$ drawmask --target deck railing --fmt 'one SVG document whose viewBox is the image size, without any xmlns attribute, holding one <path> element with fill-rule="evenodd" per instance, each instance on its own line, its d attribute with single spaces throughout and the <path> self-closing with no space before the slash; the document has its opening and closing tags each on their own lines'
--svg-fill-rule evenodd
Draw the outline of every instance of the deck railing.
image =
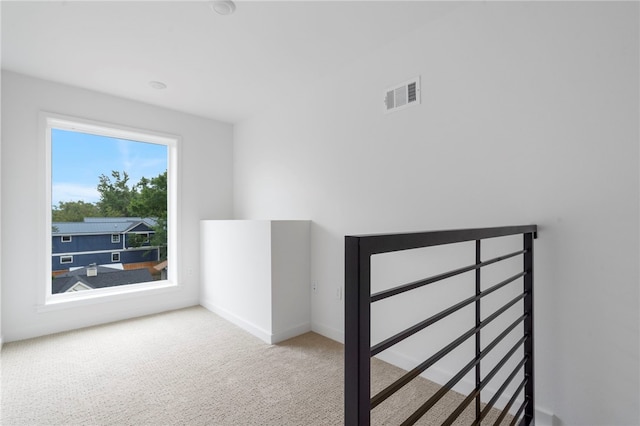
<svg viewBox="0 0 640 426">
<path fill-rule="evenodd" d="M 475 357 L 445 384 L 413 413 L 408 413 L 403 425 L 412 425 L 424 415 L 467 374 L 475 369 L 475 387 L 442 424 L 449 425 L 475 400 L 475 424 L 480 424 L 520 371 L 523 378 L 502 410 L 495 424 L 499 424 L 511 412 L 512 424 L 533 425 L 535 409 L 534 386 L 533 267 L 533 240 L 537 235 L 537 225 L 395 234 L 352 236 L 345 237 L 345 426 L 366 426 L 370 424 L 370 411 L 469 339 L 475 338 Z M 371 304 L 455 276 L 475 270 L 475 294 L 376 344 L 371 347 Z M 423 362 L 375 395 L 371 396 L 371 358 L 466 306 L 475 306 L 475 322 L 468 331 L 458 336 L 453 336 L 450 342 Z M 471 241 L 475 241 L 475 263 L 447 272 L 371 294 L 371 255 Z M 503 281 L 481 291 L 481 268 L 522 255 L 522 271 Z M 521 250 L 483 261 L 480 256 L 482 240 L 513 235 L 523 235 L 523 245 Z M 521 278 L 523 283 L 522 291 L 484 319 L 480 316 L 480 299 Z M 480 342 L 481 330 L 521 301 L 522 312 L 517 319 L 506 326 L 499 335 L 482 349 Z M 480 399 L 481 392 L 486 385 L 522 346 L 525 354 L 483 408 Z M 481 374 L 482 359 L 521 324 L 523 332 L 514 345 L 483 378 Z M 517 409 L 513 406 L 524 389 L 524 398 Z"/>
</svg>

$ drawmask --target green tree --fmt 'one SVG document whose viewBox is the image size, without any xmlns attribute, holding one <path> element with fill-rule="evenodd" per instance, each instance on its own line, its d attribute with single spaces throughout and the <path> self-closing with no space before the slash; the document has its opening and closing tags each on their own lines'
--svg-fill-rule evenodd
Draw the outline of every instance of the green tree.
<svg viewBox="0 0 640 426">
<path fill-rule="evenodd" d="M 53 207 L 52 212 L 52 222 L 79 222 L 83 221 L 85 217 L 96 217 L 100 216 L 100 209 L 95 204 L 82 201 L 70 201 L 66 202 L 60 201 L 58 205 Z"/>
<path fill-rule="evenodd" d="M 160 218 L 166 218 L 167 214 L 167 171 L 155 177 L 150 179 L 143 177 L 134 188 L 135 195 L 130 199 L 129 212 L 134 216 Z"/>
<path fill-rule="evenodd" d="M 119 171 L 111 171 L 111 178 L 103 174 L 99 176 L 99 181 L 97 189 L 100 194 L 100 200 L 97 204 L 101 214 L 106 217 L 123 217 L 132 216 L 129 209 L 133 199 L 137 194 L 135 188 L 128 187 L 129 177 L 126 171 L 122 171 L 122 175 Z"/>
<path fill-rule="evenodd" d="M 167 173 L 166 171 L 153 178 L 149 179 L 143 177 L 136 186 L 135 196 L 132 199 L 130 205 L 130 212 L 135 216 L 154 218 L 157 224 L 153 228 L 155 232 L 150 239 L 150 245 L 160 247 L 160 256 L 162 260 L 166 259 L 167 252 Z"/>
<path fill-rule="evenodd" d="M 152 236 L 150 240 L 151 245 L 158 246 L 160 251 L 160 260 L 167 260 L 167 248 L 168 244 L 167 229 L 167 220 L 166 213 L 164 218 L 157 218 L 157 224 L 154 228 L 155 233 Z"/>
</svg>

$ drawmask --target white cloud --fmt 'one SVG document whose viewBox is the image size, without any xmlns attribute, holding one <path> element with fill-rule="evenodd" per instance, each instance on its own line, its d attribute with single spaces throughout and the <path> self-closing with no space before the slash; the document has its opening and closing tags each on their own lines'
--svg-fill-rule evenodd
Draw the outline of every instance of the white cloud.
<svg viewBox="0 0 640 426">
<path fill-rule="evenodd" d="M 91 202 L 93 203 L 99 201 L 100 195 L 95 186 L 91 186 L 72 183 L 57 183 L 52 185 L 52 205 L 57 206 L 60 201 L 80 201 Z"/>
<path fill-rule="evenodd" d="M 117 139 L 117 146 L 120 156 L 120 160 L 125 170 L 131 170 L 132 166 L 134 165 L 134 161 L 131 159 L 130 146 L 132 142 L 127 140 Z"/>
<path fill-rule="evenodd" d="M 119 155 L 118 160 L 122 167 L 115 170 L 123 170 L 127 172 L 129 176 L 129 185 L 136 185 L 143 176 L 149 179 L 157 176 L 165 171 L 167 167 L 167 162 L 166 155 L 159 157 L 150 157 L 147 149 L 142 156 L 139 149 L 132 150 L 132 144 L 142 143 L 128 140 L 117 139 L 117 148 Z"/>
</svg>

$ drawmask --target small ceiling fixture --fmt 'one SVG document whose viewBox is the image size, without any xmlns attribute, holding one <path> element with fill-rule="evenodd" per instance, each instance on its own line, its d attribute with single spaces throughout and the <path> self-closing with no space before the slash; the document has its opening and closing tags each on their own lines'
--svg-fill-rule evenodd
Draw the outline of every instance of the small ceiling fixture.
<svg viewBox="0 0 640 426">
<path fill-rule="evenodd" d="M 165 83 L 158 81 L 150 81 L 149 84 L 152 88 L 159 90 L 162 90 L 167 88 L 167 86 Z"/>
<path fill-rule="evenodd" d="M 210 6 L 212 10 L 221 15 L 230 15 L 234 13 L 236 6 L 234 2 L 230 0 L 216 0 L 210 2 Z"/>
</svg>

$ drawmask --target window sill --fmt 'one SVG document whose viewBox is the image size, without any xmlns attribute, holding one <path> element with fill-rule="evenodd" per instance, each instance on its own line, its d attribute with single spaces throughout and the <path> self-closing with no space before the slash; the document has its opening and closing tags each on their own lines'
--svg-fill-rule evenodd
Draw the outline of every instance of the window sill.
<svg viewBox="0 0 640 426">
<path fill-rule="evenodd" d="M 135 284 L 129 285 L 124 288 L 112 288 L 88 290 L 71 294 L 66 293 L 49 296 L 43 303 L 37 306 L 37 312 L 46 312 L 111 302 L 130 299 L 134 297 L 147 297 L 151 295 L 168 293 L 177 291 L 182 287 L 175 283 L 170 281 L 155 281 L 149 283 Z"/>
</svg>

